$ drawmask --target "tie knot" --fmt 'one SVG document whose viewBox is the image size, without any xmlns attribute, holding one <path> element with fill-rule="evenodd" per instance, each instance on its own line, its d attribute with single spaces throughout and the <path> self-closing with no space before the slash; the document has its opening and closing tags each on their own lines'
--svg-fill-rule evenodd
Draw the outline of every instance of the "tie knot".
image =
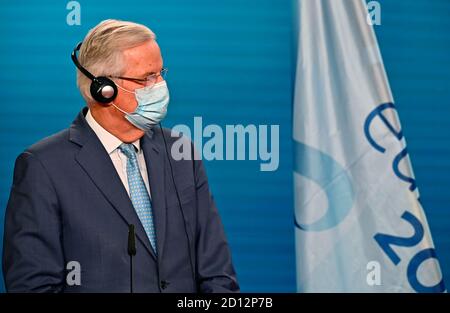
<svg viewBox="0 0 450 313">
<path fill-rule="evenodd" d="M 136 157 L 135 149 L 133 145 L 134 144 L 130 144 L 122 143 L 119 147 L 119 148 L 123 154 L 124 153 L 127 157 L 127 158 L 131 159 L 135 159 Z"/>
</svg>

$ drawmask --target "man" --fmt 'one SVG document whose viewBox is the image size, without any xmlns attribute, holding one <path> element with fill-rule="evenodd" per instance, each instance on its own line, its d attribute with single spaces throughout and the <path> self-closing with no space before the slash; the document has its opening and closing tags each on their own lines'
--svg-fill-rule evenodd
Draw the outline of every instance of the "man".
<svg viewBox="0 0 450 313">
<path fill-rule="evenodd" d="M 169 97 L 160 49 L 152 32 L 144 25 L 107 19 L 91 30 L 79 47 L 79 61 L 74 50 L 72 58 L 79 69 L 77 79 L 80 91 L 89 106 L 83 109 L 70 127 L 33 145 L 16 159 L 13 183 L 5 217 L 3 266 L 6 288 L 10 292 L 236 292 L 239 288 L 221 221 L 209 190 L 206 174 L 201 162 L 196 159 L 175 161 L 170 154 L 172 144 L 181 138 L 171 136 L 170 132 L 157 125 L 165 115 Z"/>
</svg>

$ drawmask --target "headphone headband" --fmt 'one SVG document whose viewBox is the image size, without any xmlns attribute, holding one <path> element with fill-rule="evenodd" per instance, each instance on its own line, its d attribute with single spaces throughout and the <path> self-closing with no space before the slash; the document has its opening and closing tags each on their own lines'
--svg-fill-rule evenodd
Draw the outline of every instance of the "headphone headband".
<svg viewBox="0 0 450 313">
<path fill-rule="evenodd" d="M 76 53 L 80 50 L 82 43 L 83 42 L 79 42 L 72 52 L 71 55 L 72 60 L 76 66 L 83 74 L 89 78 L 89 79 L 94 80 L 96 77 L 93 75 L 82 66 L 78 61 Z"/>
<path fill-rule="evenodd" d="M 81 49 L 82 42 L 79 42 L 72 52 L 71 54 L 71 58 L 76 67 L 87 77 L 91 80 L 90 92 L 92 97 L 97 101 L 101 103 L 109 103 L 115 99 L 118 92 L 117 87 L 114 82 L 110 79 L 106 77 L 102 76 L 96 77 L 80 64 L 77 58 L 77 51 Z"/>
</svg>

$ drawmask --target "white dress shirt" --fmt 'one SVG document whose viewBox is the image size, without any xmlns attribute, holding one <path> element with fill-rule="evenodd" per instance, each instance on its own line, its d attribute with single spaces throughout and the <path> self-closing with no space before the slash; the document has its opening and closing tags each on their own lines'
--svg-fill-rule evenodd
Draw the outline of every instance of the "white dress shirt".
<svg viewBox="0 0 450 313">
<path fill-rule="evenodd" d="M 127 157 L 118 148 L 123 142 L 103 128 L 93 117 L 89 109 L 85 117 L 88 124 L 95 133 L 103 145 L 109 155 L 114 166 L 119 176 L 129 195 L 130 195 L 126 168 L 127 162 Z M 137 152 L 136 151 L 139 169 L 145 185 L 150 196 L 151 197 L 148 175 L 143 151 L 140 147 L 140 141 L 136 140 L 133 144 Z"/>
</svg>

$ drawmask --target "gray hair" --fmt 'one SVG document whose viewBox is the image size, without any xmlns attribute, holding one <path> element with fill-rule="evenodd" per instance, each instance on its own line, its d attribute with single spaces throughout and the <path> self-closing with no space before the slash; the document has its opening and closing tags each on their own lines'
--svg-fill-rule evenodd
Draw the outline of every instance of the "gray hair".
<svg viewBox="0 0 450 313">
<path fill-rule="evenodd" d="M 95 76 L 122 76 L 125 70 L 125 65 L 123 61 L 123 51 L 140 45 L 149 40 L 155 40 L 156 36 L 151 30 L 144 25 L 126 21 L 109 19 L 103 21 L 89 31 L 84 40 L 80 49 L 78 58 L 81 65 Z M 83 97 L 88 104 L 95 102 L 90 93 L 90 88 L 91 80 L 85 76 L 77 69 L 77 85 Z"/>
</svg>

